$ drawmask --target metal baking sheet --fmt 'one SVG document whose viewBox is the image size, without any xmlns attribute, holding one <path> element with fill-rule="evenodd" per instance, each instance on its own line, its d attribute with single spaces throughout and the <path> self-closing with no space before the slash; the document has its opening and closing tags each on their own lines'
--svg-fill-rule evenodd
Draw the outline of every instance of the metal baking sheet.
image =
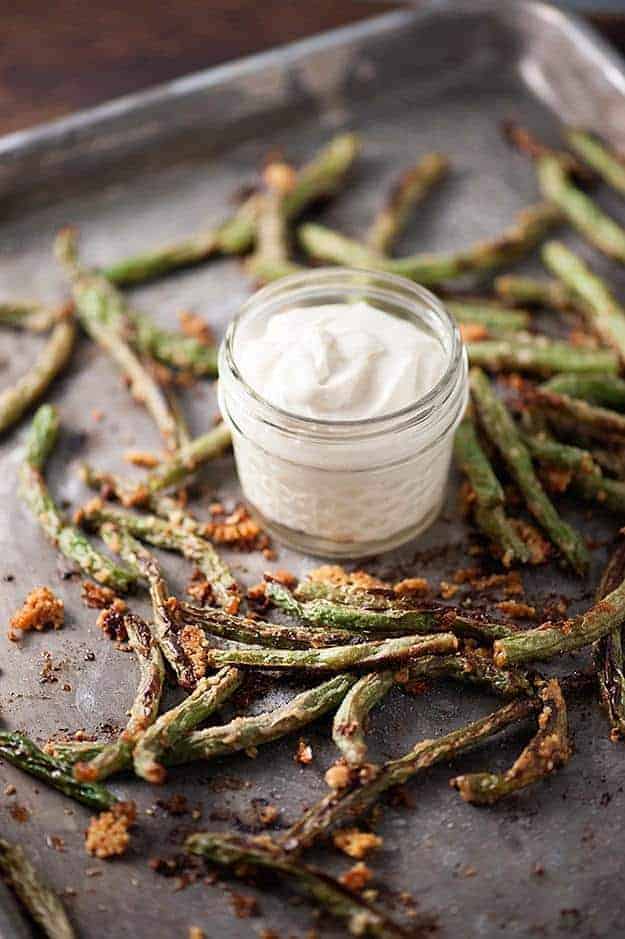
<svg viewBox="0 0 625 939">
<path fill-rule="evenodd" d="M 348 190 L 323 212 L 323 220 L 356 234 L 366 224 L 384 187 L 400 168 L 434 147 L 451 154 L 456 172 L 417 214 L 401 248 L 445 248 L 494 234 L 537 194 L 532 168 L 503 144 L 499 121 L 515 115 L 555 142 L 558 118 L 593 127 L 619 145 L 625 145 L 625 74 L 620 60 L 582 23 L 540 2 L 429 3 L 189 78 L 0 141 L 0 297 L 61 299 L 67 289 L 51 255 L 52 235 L 64 223 L 79 225 L 85 259 L 96 265 L 213 223 L 229 211 L 229 196 L 252 175 L 268 149 L 282 148 L 293 160 L 303 159 L 338 129 L 353 127 L 364 135 L 364 154 Z M 444 765 L 409 787 L 411 807 L 384 809 L 379 826 L 385 845 L 373 862 L 383 902 L 402 920 L 401 891 L 411 892 L 420 911 L 435 915 L 442 936 L 560 936 L 567 928 L 582 937 L 623 935 L 625 904 L 621 885 L 625 828 L 621 750 L 607 740 L 606 723 L 593 702 L 571 703 L 576 753 L 568 766 L 550 780 L 489 810 L 469 808 L 446 786 L 452 767 Z M 253 829 L 257 799 L 280 805 L 284 825 L 324 791 L 323 773 L 334 757 L 326 722 L 305 732 L 315 758 L 305 769 L 292 761 L 297 741 L 291 738 L 266 746 L 255 760 L 242 756 L 177 770 L 160 790 L 121 777 L 111 783 L 118 795 L 138 800 L 141 820 L 126 857 L 108 864 L 85 856 L 82 844 L 89 813 L 1 764 L 0 792 L 13 783 L 18 791 L 0 801 L 0 832 L 22 843 L 65 900 L 82 937 L 151 935 L 174 939 L 196 924 L 210 936 L 245 937 L 272 928 L 281 936 L 302 935 L 316 922 L 309 906 L 293 903 L 288 893 L 259 894 L 259 916 L 236 919 L 227 889 L 197 883 L 184 890 L 150 871 L 148 858 L 176 854 L 186 832 L 196 827 Z M 60 634 L 29 635 L 18 645 L 7 641 L 3 625 L 0 684 L 2 721 L 43 741 L 64 729 L 102 733 L 121 725 L 135 685 L 135 663 L 101 636 L 79 598 L 81 581 L 51 549 L 15 496 L 23 426 L 1 442 L 0 600 L 3 624 L 33 586 L 50 583 L 67 604 L 67 626 Z M 76 507 L 86 495 L 74 472 L 78 460 L 127 472 L 120 455 L 127 447 L 156 448 L 160 444 L 149 419 L 130 399 L 106 357 L 82 341 L 66 374 L 50 392 L 62 411 L 63 434 L 50 468 L 50 484 L 59 501 Z M 462 724 L 494 706 L 491 700 L 466 689 L 436 687 L 416 699 L 396 692 L 372 717 L 372 754 L 377 760 L 402 753 L 412 742 Z M 164 323 L 174 323 L 177 310 L 192 308 L 206 317 L 220 334 L 250 288 L 236 260 L 223 259 L 132 292 L 132 301 Z M 456 479 L 452 479 L 444 514 L 419 542 L 368 563 L 372 573 L 426 575 L 433 585 L 467 563 L 468 532 L 459 518 Z M 588 603 L 617 522 L 605 514 L 569 504 L 565 511 L 597 539 L 591 578 L 584 584 L 552 567 L 523 575 L 529 596 L 540 602 L 561 592 L 572 598 L 572 611 Z M 5 332 L 0 338 L 4 385 L 26 370 L 39 340 Z M 527 735 L 526 729 L 463 759 L 460 766 L 473 769 L 508 765 Z M 186 395 L 185 404 L 194 432 L 205 430 L 216 411 L 214 388 L 202 383 Z M 204 478 L 225 503 L 238 497 L 231 459 L 225 458 L 208 468 Z M 187 815 L 171 818 L 156 802 L 180 792 L 203 811 L 200 823 Z M 229 556 L 242 582 L 253 583 L 268 565 L 259 555 Z M 168 556 L 162 558 L 174 589 L 181 591 L 189 570 Z M 301 572 L 316 562 L 281 549 L 277 565 Z M 256 709 L 281 701 L 291 690 L 280 685 L 252 704 Z M 53 657 L 55 683 L 40 683 L 44 656 Z M 345 861 L 325 851 L 323 864 L 340 871 Z M 624 207 L 602 192 L 601 200 L 622 217 Z M 338 937 L 342 930 L 323 920 L 321 935 Z M 15 803 L 27 807 L 28 819 L 19 823 Z"/>
</svg>

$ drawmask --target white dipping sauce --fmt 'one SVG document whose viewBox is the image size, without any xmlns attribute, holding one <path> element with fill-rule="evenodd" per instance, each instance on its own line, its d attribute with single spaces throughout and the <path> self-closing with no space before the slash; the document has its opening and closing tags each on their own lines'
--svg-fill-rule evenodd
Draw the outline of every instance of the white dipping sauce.
<svg viewBox="0 0 625 939">
<path fill-rule="evenodd" d="M 330 269 L 325 272 L 310 271 L 292 280 L 293 288 L 282 286 L 280 281 L 256 295 L 230 329 L 219 355 L 219 397 L 222 414 L 231 428 L 238 473 L 244 496 L 278 538 L 301 550 L 326 556 L 355 557 L 378 552 L 405 541 L 427 528 L 437 516 L 443 502 L 455 428 L 463 412 L 467 395 L 467 364 L 457 331 L 438 301 L 419 286 L 380 274 L 390 310 L 406 311 L 402 317 L 361 299 L 367 292 L 357 286 L 362 273 Z M 303 281 L 320 298 L 301 303 Z M 352 301 L 334 302 L 338 286 L 341 290 Z M 327 304 L 319 286 L 329 282 Z M 297 297 L 289 304 L 289 288 Z"/>
<path fill-rule="evenodd" d="M 298 416 L 327 421 L 353 421 L 384 416 L 410 405 L 429 391 L 441 377 L 445 368 L 444 352 L 438 340 L 413 324 L 362 301 L 350 304 L 331 304 L 298 308 L 278 313 L 264 322 L 243 324 L 237 343 L 237 360 L 242 377 L 256 392 L 273 405 Z"/>
</svg>

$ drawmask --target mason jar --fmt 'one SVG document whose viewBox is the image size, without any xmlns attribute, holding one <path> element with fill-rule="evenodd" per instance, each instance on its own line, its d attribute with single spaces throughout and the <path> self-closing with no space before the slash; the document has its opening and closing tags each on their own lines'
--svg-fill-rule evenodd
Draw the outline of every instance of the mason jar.
<svg viewBox="0 0 625 939">
<path fill-rule="evenodd" d="M 269 532 L 286 545 L 306 553 L 332 558 L 355 558 L 388 550 L 422 533 L 437 518 L 443 502 L 451 457 L 454 432 L 463 414 L 468 396 L 467 358 L 457 325 L 438 298 L 421 286 L 396 275 L 341 268 L 320 268 L 288 276 L 256 292 L 229 326 L 219 352 L 219 403 L 223 417 L 231 429 L 237 470 L 244 497 Z M 387 313 L 412 323 L 439 341 L 445 362 L 441 378 L 422 396 L 399 411 L 361 420 L 319 420 L 287 412 L 265 400 L 241 375 L 237 360 L 242 334 L 248 326 L 258 327 L 278 313 L 293 312 L 293 344 L 298 342 L 297 310 L 309 306 L 364 301 Z"/>
</svg>

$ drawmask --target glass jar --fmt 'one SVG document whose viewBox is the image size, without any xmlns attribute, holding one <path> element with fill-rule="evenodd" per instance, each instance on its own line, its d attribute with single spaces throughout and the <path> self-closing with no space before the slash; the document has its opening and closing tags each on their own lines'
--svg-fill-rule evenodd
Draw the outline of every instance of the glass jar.
<svg viewBox="0 0 625 939">
<path fill-rule="evenodd" d="M 321 268 L 291 275 L 267 286 L 252 296 L 229 326 L 219 353 L 219 401 L 222 414 L 232 432 L 234 452 L 243 495 L 269 532 L 291 548 L 323 557 L 354 558 L 387 550 L 415 537 L 433 523 L 442 507 L 450 463 L 454 431 L 464 412 L 468 395 L 467 356 L 456 323 L 437 298 L 421 286 L 396 275 L 341 268 Z M 291 308 L 363 301 L 414 324 L 437 338 L 445 353 L 445 370 L 435 387 L 404 409 L 378 417 L 354 421 L 317 420 L 290 413 L 270 404 L 243 380 L 237 365 L 237 343 L 242 323 L 260 323 Z M 297 342 L 296 312 L 293 325 L 293 342 Z"/>
</svg>

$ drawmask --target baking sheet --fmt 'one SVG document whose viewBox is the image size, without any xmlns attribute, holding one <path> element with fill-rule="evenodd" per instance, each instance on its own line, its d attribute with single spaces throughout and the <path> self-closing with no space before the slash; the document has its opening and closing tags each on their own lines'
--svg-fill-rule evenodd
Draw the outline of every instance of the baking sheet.
<svg viewBox="0 0 625 939">
<path fill-rule="evenodd" d="M 357 129 L 364 137 L 364 153 L 349 189 L 322 213 L 323 220 L 355 234 L 363 229 L 396 171 L 431 148 L 450 154 L 456 172 L 420 210 L 398 249 L 443 248 L 497 233 L 537 194 L 531 166 L 502 143 L 498 122 L 516 116 L 553 142 L 558 138 L 555 115 L 596 128 L 618 145 L 625 145 L 625 77 L 619 60 L 582 25 L 542 3 L 427 4 L 180 81 L 0 142 L 0 297 L 61 299 L 67 289 L 50 253 L 54 232 L 65 223 L 79 225 L 84 258 L 96 265 L 208 225 L 228 213 L 230 196 L 256 169 L 268 149 L 282 148 L 294 160 L 304 159 L 340 128 Z M 410 891 L 421 911 L 435 914 L 442 936 L 559 936 L 568 928 L 580 936 L 621 936 L 625 905 L 621 888 L 623 834 L 622 751 L 607 740 L 606 723 L 593 702 L 579 702 L 570 707 L 577 754 L 566 768 L 546 782 L 487 811 L 468 807 L 446 786 L 452 767 L 441 766 L 410 787 L 411 807 L 385 808 L 379 826 L 385 847 L 372 861 L 382 900 L 400 921 L 405 913 L 400 893 Z M 0 790 L 13 783 L 18 792 L 0 800 L 0 833 L 21 842 L 64 899 L 81 936 L 181 936 L 194 924 L 212 936 L 245 937 L 271 927 L 280 935 L 303 935 L 316 921 L 309 906 L 292 902 L 290 893 L 259 894 L 259 916 L 237 920 L 228 891 L 198 883 L 183 890 L 149 870 L 149 857 L 174 855 L 192 828 L 253 830 L 259 799 L 279 805 L 284 826 L 326 790 L 322 774 L 335 757 L 326 721 L 304 733 L 315 757 L 309 768 L 292 762 L 298 739 L 288 738 L 263 748 L 255 761 L 243 756 L 175 770 L 168 784 L 156 790 L 122 776 L 110 785 L 120 797 L 137 799 L 141 818 L 128 855 L 110 864 L 87 857 L 82 847 L 88 812 L 2 764 Z M 80 600 L 80 580 L 49 546 L 14 494 L 24 426 L 1 442 L 0 610 L 5 621 L 33 586 L 49 583 L 67 604 L 67 626 L 59 635 L 28 635 L 20 645 L 9 643 L 2 629 L 0 696 L 3 721 L 43 742 L 51 733 L 81 729 L 100 734 L 122 725 L 137 681 L 134 662 L 101 636 Z M 74 471 L 78 460 L 129 473 L 120 455 L 128 447 L 157 448 L 160 443 L 150 420 L 130 398 L 106 357 L 84 341 L 49 397 L 60 406 L 64 429 L 50 468 L 50 484 L 58 500 L 75 507 L 87 496 Z M 447 731 L 491 709 L 495 702 L 468 689 L 436 687 L 416 699 L 395 692 L 372 717 L 372 757 L 381 759 L 400 754 L 418 739 Z M 132 301 L 163 323 L 174 324 L 177 311 L 190 308 L 205 316 L 220 334 L 250 290 L 236 260 L 220 260 L 132 292 Z M 442 519 L 420 540 L 368 564 L 379 575 L 426 575 L 433 585 L 467 563 L 467 531 L 459 519 L 454 478 Z M 617 523 L 605 513 L 569 504 L 565 511 L 599 541 L 587 584 L 551 568 L 523 574 L 530 599 L 565 593 L 575 609 L 587 605 Z M 40 339 L 6 332 L 0 336 L 3 382 L 8 384 L 29 366 Z M 466 770 L 507 765 L 527 738 L 527 727 L 458 762 Z M 214 388 L 203 383 L 185 395 L 185 407 L 195 434 L 209 427 L 216 409 Z M 227 504 L 238 497 L 231 459 L 223 458 L 206 470 L 207 485 Z M 179 792 L 202 811 L 201 822 L 171 816 L 155 803 Z M 228 555 L 243 583 L 254 583 L 268 565 L 259 555 Z M 280 548 L 276 565 L 301 573 L 317 563 Z M 181 592 L 189 570 L 169 555 L 162 558 L 173 588 Z M 284 700 L 293 690 L 281 685 L 251 705 L 258 710 Z M 45 654 L 58 666 L 53 683 L 40 684 Z M 323 863 L 338 872 L 348 865 L 327 851 Z M 601 202 L 622 217 L 623 206 L 602 191 Z M 319 931 L 330 938 L 343 932 L 325 920 Z M 28 821 L 16 821 L 14 803 L 27 807 Z M 625 289 L 624 277 L 593 257 Z"/>
</svg>

